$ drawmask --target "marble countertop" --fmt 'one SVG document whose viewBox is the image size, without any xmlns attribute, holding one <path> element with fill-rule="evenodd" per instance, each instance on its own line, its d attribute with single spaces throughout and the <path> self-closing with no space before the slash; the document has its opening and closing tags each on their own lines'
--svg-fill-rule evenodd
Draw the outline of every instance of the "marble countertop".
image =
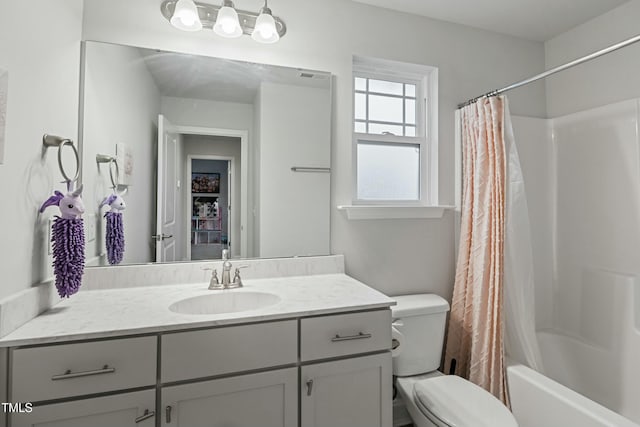
<svg viewBox="0 0 640 427">
<path fill-rule="evenodd" d="M 291 318 L 388 307 L 395 304 L 394 300 L 354 279 L 344 274 L 324 274 L 316 275 L 244 280 L 244 287 L 240 289 L 217 291 L 207 290 L 208 283 L 100 290 L 81 292 L 62 302 L 0 339 L 0 347 L 18 346 L 159 332 Z M 264 292 L 277 295 L 280 299 L 276 304 L 254 310 L 219 314 L 181 314 L 170 311 L 169 306 L 178 301 L 197 296 L 231 292 Z"/>
</svg>

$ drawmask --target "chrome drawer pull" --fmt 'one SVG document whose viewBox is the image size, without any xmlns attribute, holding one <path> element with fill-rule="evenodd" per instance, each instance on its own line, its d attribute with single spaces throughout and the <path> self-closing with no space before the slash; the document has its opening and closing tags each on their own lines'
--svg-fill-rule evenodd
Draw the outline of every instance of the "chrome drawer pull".
<svg viewBox="0 0 640 427">
<path fill-rule="evenodd" d="M 314 382 L 312 379 L 308 379 L 310 380 L 306 381 L 307 389 L 307 396 L 311 396 Z"/>
<path fill-rule="evenodd" d="M 372 337 L 372 334 L 360 332 L 356 335 L 345 336 L 341 336 L 337 334 L 330 341 L 334 342 L 363 339 L 367 339 Z"/>
<path fill-rule="evenodd" d="M 107 365 L 104 365 L 102 369 L 93 370 L 73 373 L 71 370 L 67 370 L 64 374 L 56 375 L 52 376 L 51 380 L 55 381 L 60 380 L 70 379 L 89 376 L 98 375 L 104 374 L 115 373 L 115 368 L 111 368 Z"/>
<path fill-rule="evenodd" d="M 145 409 L 144 414 L 138 417 L 134 420 L 136 422 L 134 423 L 139 423 L 147 419 L 151 418 L 155 416 L 155 412 L 154 411 L 150 411 L 147 409 Z"/>
<path fill-rule="evenodd" d="M 166 422 L 168 424 L 172 423 L 171 422 L 171 417 L 172 407 L 170 406 L 166 406 L 165 410 Z"/>
</svg>

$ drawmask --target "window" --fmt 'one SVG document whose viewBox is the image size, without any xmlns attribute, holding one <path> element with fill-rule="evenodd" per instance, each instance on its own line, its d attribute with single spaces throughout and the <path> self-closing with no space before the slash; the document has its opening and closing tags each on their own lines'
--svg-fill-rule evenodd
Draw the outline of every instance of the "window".
<svg viewBox="0 0 640 427">
<path fill-rule="evenodd" d="M 436 95 L 436 68 L 366 58 L 354 57 L 353 92 L 354 99 L 353 124 L 355 167 L 354 180 L 355 204 L 393 204 L 426 205 L 435 203 L 435 196 L 437 165 L 431 165 L 430 159 L 438 159 L 435 149 L 435 133 L 434 104 Z"/>
<path fill-rule="evenodd" d="M 355 76 L 354 81 L 355 94 L 354 109 L 355 116 L 354 123 L 354 132 L 361 133 L 405 136 L 416 137 L 417 112 L 416 107 L 416 83 L 405 83 L 394 81 L 388 81 Z"/>
</svg>

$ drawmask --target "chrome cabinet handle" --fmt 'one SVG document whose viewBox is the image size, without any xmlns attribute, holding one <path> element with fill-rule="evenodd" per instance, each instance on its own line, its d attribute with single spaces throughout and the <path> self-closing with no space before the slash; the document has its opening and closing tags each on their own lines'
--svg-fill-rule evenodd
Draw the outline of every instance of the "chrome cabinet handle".
<svg viewBox="0 0 640 427">
<path fill-rule="evenodd" d="M 70 379 L 82 377 L 98 375 L 105 374 L 115 373 L 115 368 L 111 368 L 107 365 L 104 365 L 102 369 L 92 370 L 88 371 L 76 372 L 75 373 L 68 369 L 64 374 L 54 375 L 51 379 L 52 381 Z"/>
<path fill-rule="evenodd" d="M 330 341 L 334 342 L 363 339 L 367 339 L 372 337 L 372 334 L 360 332 L 356 335 L 344 336 L 339 336 L 341 335 L 337 334 Z"/>
<path fill-rule="evenodd" d="M 313 387 L 313 383 L 314 383 L 313 379 L 310 379 L 306 381 L 307 391 L 307 396 L 311 396 Z"/>
<path fill-rule="evenodd" d="M 134 423 L 139 423 L 147 419 L 151 418 L 155 416 L 155 412 L 154 411 L 150 411 L 147 409 L 145 409 L 144 414 L 138 417 L 134 420 L 136 422 Z"/>
<path fill-rule="evenodd" d="M 167 406 L 165 410 L 166 417 L 166 421 L 167 423 L 171 423 L 171 414 L 172 408 L 171 406 Z"/>
</svg>

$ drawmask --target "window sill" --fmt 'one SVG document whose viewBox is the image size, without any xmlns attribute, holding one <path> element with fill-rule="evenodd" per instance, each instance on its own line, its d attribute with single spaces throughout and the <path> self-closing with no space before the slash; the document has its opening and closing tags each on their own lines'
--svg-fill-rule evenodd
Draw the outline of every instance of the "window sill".
<svg viewBox="0 0 640 427">
<path fill-rule="evenodd" d="M 348 219 L 351 220 L 376 219 L 438 219 L 443 217 L 444 211 L 454 209 L 454 206 L 424 206 L 370 205 L 341 205 L 337 206 L 338 210 L 345 212 Z"/>
</svg>

